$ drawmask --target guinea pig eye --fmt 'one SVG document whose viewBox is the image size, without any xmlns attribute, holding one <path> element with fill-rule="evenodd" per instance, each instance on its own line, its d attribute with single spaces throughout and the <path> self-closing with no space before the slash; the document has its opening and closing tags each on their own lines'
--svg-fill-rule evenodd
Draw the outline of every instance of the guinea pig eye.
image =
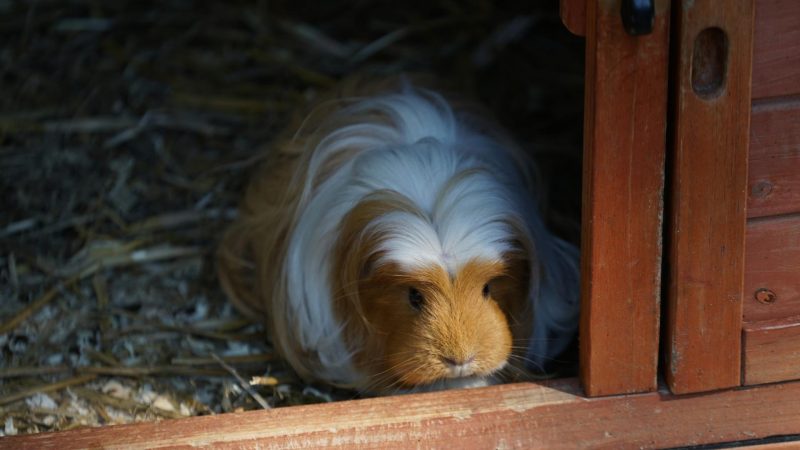
<svg viewBox="0 0 800 450">
<path fill-rule="evenodd" d="M 414 288 L 410 288 L 408 294 L 408 299 L 410 304 L 415 310 L 420 311 L 423 305 L 424 301 L 424 297 L 418 290 Z"/>
<path fill-rule="evenodd" d="M 488 283 L 483 286 L 482 294 L 484 298 L 488 299 L 490 294 L 490 288 Z"/>
</svg>

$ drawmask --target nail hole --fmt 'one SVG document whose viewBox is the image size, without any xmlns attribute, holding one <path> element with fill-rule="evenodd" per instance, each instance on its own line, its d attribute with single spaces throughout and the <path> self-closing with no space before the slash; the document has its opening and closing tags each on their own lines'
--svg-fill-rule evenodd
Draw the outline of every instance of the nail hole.
<svg viewBox="0 0 800 450">
<path fill-rule="evenodd" d="M 695 94 L 704 99 L 712 99 L 718 97 L 723 91 L 726 76 L 728 52 L 728 38 L 723 30 L 715 27 L 705 29 L 699 33 L 694 43 L 692 64 L 691 71 L 692 87 Z"/>
<path fill-rule="evenodd" d="M 755 293 L 755 297 L 757 301 L 763 304 L 770 304 L 774 303 L 777 299 L 776 294 L 772 291 L 768 289 L 764 288 L 759 288 Z"/>
</svg>

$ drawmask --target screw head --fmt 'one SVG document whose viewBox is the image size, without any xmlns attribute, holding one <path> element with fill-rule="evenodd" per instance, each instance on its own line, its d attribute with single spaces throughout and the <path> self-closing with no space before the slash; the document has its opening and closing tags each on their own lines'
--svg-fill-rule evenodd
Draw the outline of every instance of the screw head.
<svg viewBox="0 0 800 450">
<path fill-rule="evenodd" d="M 768 289 L 764 288 L 760 288 L 755 292 L 754 296 L 757 301 L 763 304 L 770 304 L 774 303 L 777 299 L 776 294 L 772 291 Z"/>
</svg>

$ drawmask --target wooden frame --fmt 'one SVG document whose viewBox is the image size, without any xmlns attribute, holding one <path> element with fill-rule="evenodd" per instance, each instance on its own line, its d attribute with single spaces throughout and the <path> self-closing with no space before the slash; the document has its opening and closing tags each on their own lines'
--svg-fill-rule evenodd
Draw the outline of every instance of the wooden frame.
<svg viewBox="0 0 800 450">
<path fill-rule="evenodd" d="M 586 11 L 587 7 L 586 0 L 559 0 L 559 8 L 561 20 L 565 27 L 572 33 L 579 36 L 585 36 L 586 32 Z"/>
<path fill-rule="evenodd" d="M 653 33 L 643 36 L 630 36 L 625 32 L 620 15 L 621 0 L 586 1 L 586 80 L 583 189 L 581 343 L 580 352 L 581 376 L 586 393 L 591 396 L 653 391 L 656 386 L 659 327 L 664 158 L 666 141 L 668 52 L 669 48 L 669 0 L 657 0 Z M 571 10 L 569 5 L 562 4 L 562 12 Z"/>
<path fill-rule="evenodd" d="M 544 384 L 521 383 L 468 390 L 390 397 L 163 421 L 0 438 L 0 448 L 29 449 L 117 448 L 121 449 L 213 447 L 218 448 L 310 448 L 333 447 L 406 448 L 410 447 L 471 449 L 477 448 L 655 448 L 741 440 L 800 433 L 800 410 L 795 399 L 800 398 L 800 382 L 725 391 L 699 396 L 673 396 L 665 390 L 645 394 L 587 399 L 581 395 L 578 380 L 566 379 Z"/>
</svg>

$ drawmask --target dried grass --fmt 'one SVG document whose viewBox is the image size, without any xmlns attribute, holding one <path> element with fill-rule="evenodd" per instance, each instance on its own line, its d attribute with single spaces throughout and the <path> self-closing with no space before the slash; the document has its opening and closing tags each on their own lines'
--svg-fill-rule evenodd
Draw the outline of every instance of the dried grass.
<svg viewBox="0 0 800 450">
<path fill-rule="evenodd" d="M 352 398 L 353 394 L 305 384 L 272 354 L 261 326 L 245 323 L 227 304 L 216 283 L 211 256 L 219 233 L 234 216 L 241 189 L 270 139 L 286 122 L 290 113 L 349 73 L 393 74 L 402 71 L 430 71 L 464 91 L 476 93 L 537 155 L 546 173 L 558 173 L 548 184 L 555 194 L 551 222 L 566 236 L 576 239 L 574 223 L 579 203 L 582 43 L 566 34 L 555 15 L 556 3 L 468 1 L 384 2 L 140 1 L 41 0 L 34 2 L 0 0 L 0 257 L 0 434 L 35 432 Z"/>
</svg>

